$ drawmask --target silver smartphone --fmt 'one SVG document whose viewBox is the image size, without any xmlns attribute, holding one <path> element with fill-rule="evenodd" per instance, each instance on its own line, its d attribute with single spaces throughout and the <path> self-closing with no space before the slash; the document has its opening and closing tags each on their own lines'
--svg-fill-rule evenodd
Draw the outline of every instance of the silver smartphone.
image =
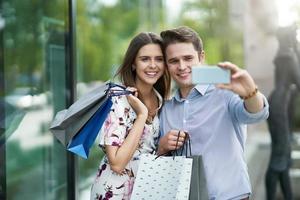
<svg viewBox="0 0 300 200">
<path fill-rule="evenodd" d="M 195 84 L 217 84 L 221 83 L 225 84 L 230 83 L 231 75 L 230 70 L 228 69 L 224 69 L 217 66 L 202 65 L 198 65 L 196 66 L 192 66 L 192 83 Z"/>
</svg>

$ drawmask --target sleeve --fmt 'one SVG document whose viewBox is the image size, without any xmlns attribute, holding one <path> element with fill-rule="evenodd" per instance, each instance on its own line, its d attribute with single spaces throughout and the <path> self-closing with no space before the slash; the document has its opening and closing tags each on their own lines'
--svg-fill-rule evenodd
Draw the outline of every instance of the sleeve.
<svg viewBox="0 0 300 200">
<path fill-rule="evenodd" d="M 269 114 L 269 105 L 267 100 L 266 97 L 263 96 L 264 102 L 264 106 L 262 110 L 256 113 L 251 113 L 247 111 L 244 105 L 244 101 L 238 96 L 239 95 L 233 94 L 230 99 L 228 105 L 230 114 L 232 118 L 233 118 L 240 123 L 245 124 L 251 124 L 259 122 L 268 118 Z"/>
<path fill-rule="evenodd" d="M 127 127 L 125 121 L 125 108 L 124 103 L 122 97 L 120 98 L 116 97 L 112 97 L 112 99 L 113 103 L 109 114 L 104 123 L 100 133 L 101 133 L 100 138 L 100 146 L 103 147 L 106 145 L 119 146 L 121 146 L 125 138 L 127 131 Z"/>
</svg>

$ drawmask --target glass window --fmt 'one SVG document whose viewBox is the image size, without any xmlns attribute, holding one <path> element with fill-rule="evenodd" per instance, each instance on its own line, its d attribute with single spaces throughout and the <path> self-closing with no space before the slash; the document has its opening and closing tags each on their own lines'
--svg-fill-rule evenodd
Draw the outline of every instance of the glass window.
<svg viewBox="0 0 300 200">
<path fill-rule="evenodd" d="M 66 154 L 63 146 L 57 142 L 49 131 L 49 126 L 55 112 L 64 108 L 67 94 L 66 87 L 66 63 L 65 58 L 66 54 L 65 46 L 67 13 L 67 1 L 53 0 L 55 1 L 22 1 L 12 0 L 8 1 L 4 0 L 2 5 L 5 24 L 3 34 L 4 58 L 4 97 L 6 152 L 6 165 L 7 199 L 17 200 L 18 199 L 67 199 L 66 164 Z"/>
</svg>

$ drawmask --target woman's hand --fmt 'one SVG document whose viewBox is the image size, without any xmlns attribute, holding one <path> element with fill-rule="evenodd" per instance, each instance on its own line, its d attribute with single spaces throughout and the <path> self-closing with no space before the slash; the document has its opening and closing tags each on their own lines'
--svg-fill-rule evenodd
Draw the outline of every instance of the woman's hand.
<svg viewBox="0 0 300 200">
<path fill-rule="evenodd" d="M 132 87 L 128 87 L 127 90 L 135 93 L 134 94 L 134 95 L 131 94 L 127 96 L 127 99 L 129 103 L 135 112 L 138 118 L 140 116 L 145 117 L 146 120 L 148 116 L 148 110 L 147 108 L 138 97 L 137 98 L 138 94 L 137 89 Z"/>
</svg>

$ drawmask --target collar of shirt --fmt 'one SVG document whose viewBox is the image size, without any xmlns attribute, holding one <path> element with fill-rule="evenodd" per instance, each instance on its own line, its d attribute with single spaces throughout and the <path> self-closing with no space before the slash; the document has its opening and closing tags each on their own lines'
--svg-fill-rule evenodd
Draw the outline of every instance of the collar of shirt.
<svg viewBox="0 0 300 200">
<path fill-rule="evenodd" d="M 178 88 L 173 98 L 174 99 L 179 102 L 181 102 L 187 99 L 191 99 L 199 95 L 200 93 L 202 96 L 209 91 L 214 89 L 216 87 L 213 85 L 207 84 L 203 85 L 205 84 L 199 84 L 195 86 L 189 93 L 186 99 L 182 98 L 181 97 L 180 91 Z"/>
</svg>

